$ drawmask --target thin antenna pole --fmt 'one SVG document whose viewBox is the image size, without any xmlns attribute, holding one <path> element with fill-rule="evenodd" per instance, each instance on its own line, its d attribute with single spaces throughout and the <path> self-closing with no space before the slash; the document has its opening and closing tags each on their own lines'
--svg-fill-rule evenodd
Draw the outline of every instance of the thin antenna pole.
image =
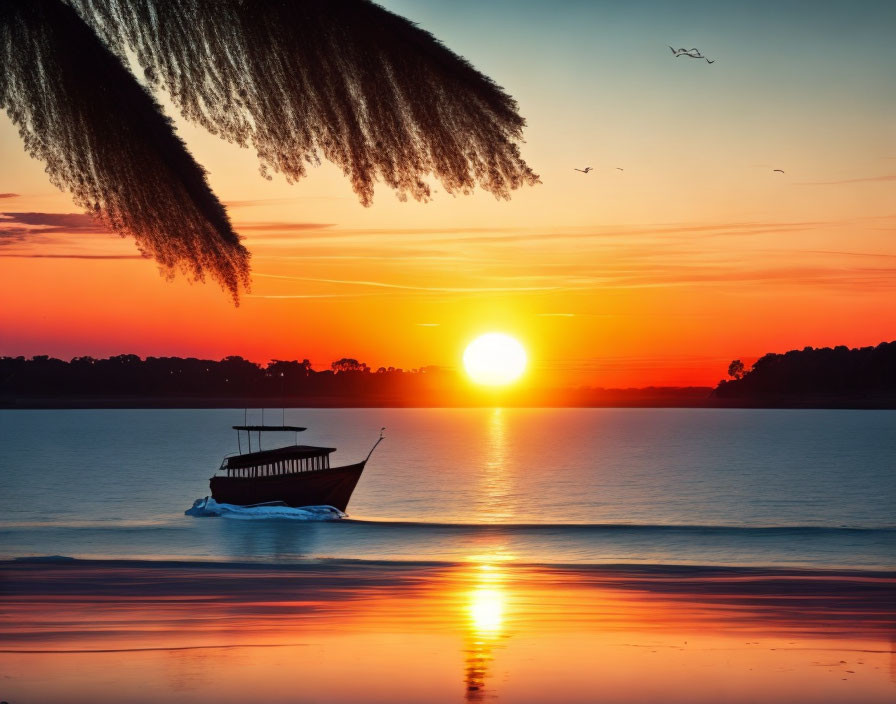
<svg viewBox="0 0 896 704">
<path fill-rule="evenodd" d="M 376 442 L 371 449 L 368 454 L 364 461 L 365 464 L 370 458 L 377 446 L 381 443 L 384 438 L 385 427 L 381 428 L 379 437 Z"/>
</svg>

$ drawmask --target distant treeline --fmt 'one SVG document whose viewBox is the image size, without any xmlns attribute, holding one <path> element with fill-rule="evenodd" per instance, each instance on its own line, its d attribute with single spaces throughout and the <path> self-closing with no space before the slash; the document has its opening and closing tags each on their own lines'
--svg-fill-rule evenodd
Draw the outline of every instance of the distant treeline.
<svg viewBox="0 0 896 704">
<path fill-rule="evenodd" d="M 708 387 L 651 387 L 640 389 L 546 389 L 533 382 L 497 392 L 475 388 L 458 371 L 432 366 L 408 370 L 390 367 L 371 368 L 355 359 L 345 358 L 333 362 L 329 369 L 315 370 L 308 360 L 275 360 L 263 366 L 234 355 L 218 361 L 172 357 L 141 357 L 126 354 L 103 359 L 79 357 L 66 361 L 45 356 L 0 358 L 0 405 L 7 407 L 81 407 L 262 406 L 449 406 L 486 405 L 611 406 L 694 406 L 704 404 L 712 389 Z"/>
<path fill-rule="evenodd" d="M 120 355 L 104 359 L 80 356 L 68 361 L 47 357 L 0 357 L 0 407 L 179 407 L 308 406 L 457 406 L 498 404 L 512 406 L 735 406 L 896 407 L 896 341 L 872 347 L 852 349 L 843 346 L 766 354 L 748 369 L 737 359 L 728 368 L 729 379 L 715 387 L 650 387 L 637 389 L 571 388 L 545 388 L 536 377 L 525 384 L 498 391 L 476 388 L 455 370 L 431 366 L 408 370 L 383 367 L 374 370 L 356 359 L 344 358 L 333 362 L 328 369 L 314 370 L 309 360 L 274 360 L 264 366 L 234 355 L 218 361 L 190 358 Z"/>
<path fill-rule="evenodd" d="M 802 350 L 794 350 L 781 354 L 769 353 L 758 359 L 748 371 L 740 360 L 733 360 L 727 372 L 732 379 L 720 382 L 713 395 L 721 399 L 756 398 L 787 395 L 808 398 L 814 396 L 842 397 L 868 395 L 896 395 L 896 341 L 881 343 L 875 347 L 851 348 L 844 346 L 829 348 L 817 348 L 807 347 Z"/>
<path fill-rule="evenodd" d="M 407 371 L 390 367 L 372 371 L 366 364 L 347 358 L 333 362 L 329 369 L 316 371 L 308 360 L 274 360 L 266 365 L 260 365 L 238 356 L 229 356 L 219 361 L 173 357 L 148 357 L 142 360 L 138 355 L 125 354 L 103 359 L 76 357 L 69 362 L 45 356 L 0 358 L 0 393 L 5 395 L 54 396 L 166 396 L 223 397 L 346 396 L 390 393 L 399 394 L 416 389 L 424 389 L 444 380 L 446 372 L 436 367 L 426 367 Z"/>
</svg>

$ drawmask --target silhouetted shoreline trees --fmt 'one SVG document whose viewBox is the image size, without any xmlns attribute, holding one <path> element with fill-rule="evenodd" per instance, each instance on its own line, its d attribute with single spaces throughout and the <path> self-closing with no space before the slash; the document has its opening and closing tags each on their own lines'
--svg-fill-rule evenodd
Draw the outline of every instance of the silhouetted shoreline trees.
<svg viewBox="0 0 896 704">
<path fill-rule="evenodd" d="M 21 357 L 0 357 L 0 394 L 32 396 L 167 396 L 264 398 L 334 396 L 388 396 L 415 388 L 424 390 L 435 382 L 446 382 L 454 375 L 437 367 L 408 370 L 381 367 L 374 373 L 366 364 L 346 358 L 333 362 L 330 369 L 315 371 L 308 360 L 273 360 L 266 365 L 260 365 L 238 356 L 229 356 L 219 361 L 191 358 L 167 357 L 148 357 L 144 360 L 137 355 L 123 354 L 103 359 L 76 357 L 69 362 L 41 355 L 28 359 Z"/>
<path fill-rule="evenodd" d="M 32 357 L 0 357 L 0 407 L 234 407 L 267 405 L 338 407 L 366 406 L 405 407 L 489 405 L 528 406 L 735 407 L 823 407 L 896 408 L 896 341 L 852 350 L 844 346 L 765 354 L 748 371 L 740 359 L 727 366 L 731 378 L 715 387 L 656 387 L 616 389 L 586 387 L 550 388 L 534 376 L 525 384 L 499 390 L 476 388 L 457 370 L 434 366 L 408 370 L 391 367 L 372 368 L 362 361 L 346 357 L 334 361 L 327 369 L 315 370 L 309 360 L 272 360 L 264 366 L 235 355 L 217 361 L 194 358 L 148 357 L 126 354 L 106 358 L 76 357 L 67 362 L 44 355 Z"/>
<path fill-rule="evenodd" d="M 465 406 L 472 405 L 619 406 L 701 406 L 710 395 L 710 387 L 653 387 L 633 389 L 567 388 L 547 388 L 536 381 L 502 390 L 476 388 L 457 370 L 431 366 L 407 370 L 390 366 L 373 369 L 355 358 L 342 358 L 333 362 L 328 369 L 315 370 L 309 360 L 273 360 L 263 366 L 238 356 L 228 356 L 219 361 L 173 357 L 147 357 L 125 354 L 102 359 L 78 356 L 68 362 L 46 356 L 0 358 L 0 405 L 7 407 L 233 407 L 270 405 L 338 407 L 367 406 Z"/>
<path fill-rule="evenodd" d="M 833 396 L 890 393 L 896 394 L 896 341 L 881 343 L 875 347 L 849 348 L 845 346 L 818 348 L 807 347 L 802 350 L 792 350 L 783 354 L 769 353 L 757 360 L 747 372 L 739 359 L 729 364 L 728 373 L 733 379 L 720 382 L 713 395 L 721 399 L 756 398 L 787 395 L 798 396 L 828 395 Z"/>
</svg>

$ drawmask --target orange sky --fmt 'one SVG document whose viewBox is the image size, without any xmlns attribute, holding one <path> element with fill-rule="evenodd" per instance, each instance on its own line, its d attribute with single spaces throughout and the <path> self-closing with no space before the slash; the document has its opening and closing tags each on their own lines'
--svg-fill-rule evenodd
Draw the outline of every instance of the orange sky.
<svg viewBox="0 0 896 704">
<path fill-rule="evenodd" d="M 825 51 L 826 32 L 836 31 L 839 7 L 830 10 L 831 24 L 775 42 L 797 18 L 781 15 L 711 43 L 714 30 L 726 27 L 724 13 L 684 36 L 688 16 L 616 17 L 612 32 L 598 10 L 572 6 L 547 18 L 523 12 L 508 23 L 480 8 L 475 31 L 445 9 L 412 2 L 384 3 L 428 28 L 516 96 L 529 123 L 523 153 L 544 182 L 500 203 L 487 194 L 453 198 L 437 192 L 430 204 L 401 203 L 381 188 L 371 208 L 359 206 L 345 178 L 326 164 L 295 186 L 259 178 L 256 157 L 183 121 L 163 100 L 252 252 L 253 284 L 239 309 L 214 285 L 164 280 L 151 260 L 134 259 L 134 244 L 71 220 L 51 226 L 18 213 L 75 213 L 71 200 L 48 183 L 41 164 L 27 158 L 13 125 L 0 114 L 0 195 L 0 233 L 0 354 L 105 355 L 127 352 L 143 355 L 245 356 L 255 360 L 309 358 L 320 368 L 345 355 L 379 366 L 458 365 L 462 348 L 475 334 L 498 329 L 519 337 L 528 349 L 534 372 L 552 382 L 604 386 L 715 384 L 731 360 L 811 345 L 868 345 L 896 338 L 896 246 L 894 88 L 892 52 L 870 17 L 849 15 L 860 30 L 843 32 L 837 50 Z M 695 42 L 719 57 L 713 66 L 675 63 L 665 45 L 674 39 Z M 577 32 L 595 41 L 576 51 L 561 37 Z M 487 41 L 500 26 L 502 36 L 518 36 L 522 46 Z M 765 31 L 764 54 L 752 50 Z M 588 176 L 571 168 L 594 165 Z"/>
</svg>

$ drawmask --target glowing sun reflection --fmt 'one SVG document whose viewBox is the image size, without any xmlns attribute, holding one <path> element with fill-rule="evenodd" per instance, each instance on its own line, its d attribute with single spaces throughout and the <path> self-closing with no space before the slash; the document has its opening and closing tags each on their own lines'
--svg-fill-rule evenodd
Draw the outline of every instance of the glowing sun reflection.
<svg viewBox="0 0 896 704">
<path fill-rule="evenodd" d="M 504 584 L 507 575 L 494 564 L 483 563 L 474 566 L 471 578 L 474 587 L 467 593 L 467 634 L 465 680 L 467 701 L 481 701 L 485 695 L 485 682 L 493 656 L 492 652 L 504 635 L 507 596 Z"/>
<path fill-rule="evenodd" d="M 495 635 L 500 634 L 502 624 L 504 607 L 503 594 L 498 590 L 490 588 L 481 588 L 473 591 L 470 609 L 474 632 L 481 635 Z"/>
<path fill-rule="evenodd" d="M 508 444 L 505 411 L 501 408 L 494 408 L 488 418 L 484 446 L 486 450 L 478 495 L 480 506 L 479 515 L 487 522 L 507 522 L 514 518 L 513 496 L 514 482 L 508 467 Z"/>
</svg>

